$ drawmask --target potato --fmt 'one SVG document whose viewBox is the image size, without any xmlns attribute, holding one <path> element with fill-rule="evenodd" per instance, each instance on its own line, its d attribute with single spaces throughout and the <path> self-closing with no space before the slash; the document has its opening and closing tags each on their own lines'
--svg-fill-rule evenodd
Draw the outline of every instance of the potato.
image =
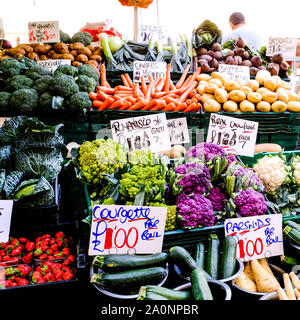
<svg viewBox="0 0 300 320">
<path fill-rule="evenodd" d="M 17 46 L 17 48 L 21 48 L 25 50 L 27 52 L 25 53 L 33 52 L 33 48 L 29 45 L 25 44 L 21 44 Z"/>
<path fill-rule="evenodd" d="M 261 87 L 257 89 L 256 92 L 262 95 L 267 92 L 272 92 L 270 90 L 264 87 Z"/>
<path fill-rule="evenodd" d="M 96 60 L 97 62 L 101 62 L 102 61 L 102 57 L 100 55 L 96 55 L 92 54 L 89 58 L 92 60 Z"/>
<path fill-rule="evenodd" d="M 75 59 L 73 55 L 69 53 L 65 54 L 61 54 L 61 59 L 67 59 L 71 60 L 72 63 Z"/>
<path fill-rule="evenodd" d="M 30 59 L 39 59 L 39 55 L 35 52 L 31 52 L 27 54 L 27 57 Z"/>
<path fill-rule="evenodd" d="M 264 87 L 270 90 L 271 91 L 275 91 L 277 86 L 277 81 L 275 79 L 269 78 L 271 79 L 266 79 L 264 82 Z"/>
<path fill-rule="evenodd" d="M 89 57 L 93 54 L 92 53 L 91 50 L 86 47 L 82 48 L 79 48 L 78 51 L 79 54 L 84 54 Z"/>
<path fill-rule="evenodd" d="M 227 101 L 228 99 L 228 93 L 225 89 L 219 88 L 217 88 L 214 93 L 215 98 L 219 103 L 223 103 Z"/>
<path fill-rule="evenodd" d="M 240 89 L 240 84 L 236 81 L 226 81 L 224 85 L 226 90 L 229 91 L 236 90 Z"/>
<path fill-rule="evenodd" d="M 60 59 L 61 55 L 57 53 L 53 50 L 51 50 L 47 53 L 47 57 L 51 59 Z"/>
<path fill-rule="evenodd" d="M 217 85 L 212 83 L 208 83 L 205 87 L 205 92 L 210 94 L 214 94 L 215 90 L 219 87 Z"/>
<path fill-rule="evenodd" d="M 204 85 L 207 85 L 208 83 L 208 81 L 202 80 L 199 82 L 199 86 L 200 84 Z"/>
<path fill-rule="evenodd" d="M 96 66 L 98 69 L 99 63 L 95 60 L 89 60 L 85 63 Z"/>
<path fill-rule="evenodd" d="M 223 110 L 227 112 L 238 112 L 238 105 L 235 101 L 229 100 L 225 102 L 222 107 L 223 107 Z"/>
<path fill-rule="evenodd" d="M 213 78 L 214 79 L 210 79 L 208 82 L 208 83 L 212 83 L 216 85 L 217 85 L 217 87 L 221 88 L 223 85 L 221 81 L 221 80 Z"/>
<path fill-rule="evenodd" d="M 93 53 L 96 49 L 97 48 L 92 45 L 90 45 L 85 48 L 87 48 Z"/>
<path fill-rule="evenodd" d="M 283 81 L 282 82 L 282 87 L 287 90 L 290 90 L 291 88 L 291 84 L 289 82 Z"/>
<path fill-rule="evenodd" d="M 34 51 L 39 54 L 45 54 L 51 50 L 52 48 L 52 46 L 48 44 L 42 44 L 38 45 L 38 46 L 34 48 Z"/>
<path fill-rule="evenodd" d="M 68 45 L 64 43 L 60 42 L 59 42 L 55 43 L 55 44 L 53 48 L 57 53 L 68 53 L 69 51 Z"/>
<path fill-rule="evenodd" d="M 78 61 L 73 61 L 72 64 L 72 66 L 78 67 L 82 65 L 82 63 Z"/>
<path fill-rule="evenodd" d="M 280 100 L 273 102 L 271 105 L 271 110 L 274 112 L 285 112 L 287 109 L 287 104 L 282 101 L 278 101 Z"/>
<path fill-rule="evenodd" d="M 277 87 L 278 83 L 282 81 L 280 77 L 277 75 L 275 75 L 270 78 L 274 80 L 275 80 L 276 84 Z"/>
<path fill-rule="evenodd" d="M 246 94 L 241 90 L 233 90 L 229 92 L 228 98 L 231 100 L 238 102 L 240 102 L 246 99 Z"/>
<path fill-rule="evenodd" d="M 205 93 L 205 85 L 201 84 L 197 86 L 197 92 L 201 95 Z"/>
<path fill-rule="evenodd" d="M 252 91 L 252 90 L 249 86 L 245 85 L 242 85 L 240 90 L 241 90 L 247 95 L 251 93 Z"/>
<path fill-rule="evenodd" d="M 101 50 L 103 49 L 96 49 L 93 51 L 93 55 L 98 55 L 102 56 L 103 51 Z"/>
<path fill-rule="evenodd" d="M 72 50 L 71 49 L 70 54 L 74 56 L 72 57 L 76 57 L 78 54 L 78 50 Z"/>
<path fill-rule="evenodd" d="M 85 63 L 89 60 L 87 56 L 83 54 L 79 54 L 76 58 L 76 60 L 80 62 Z"/>
<path fill-rule="evenodd" d="M 240 104 L 239 107 L 242 112 L 253 112 L 255 111 L 255 107 L 254 103 L 251 102 L 247 100 L 243 100 Z"/>
<path fill-rule="evenodd" d="M 15 58 L 13 59 L 18 59 L 23 57 L 23 54 L 19 53 L 16 53 L 13 57 Z"/>
<path fill-rule="evenodd" d="M 203 74 L 199 74 L 197 77 L 197 81 L 201 82 L 200 81 L 202 80 L 207 81 L 211 79 L 211 76 L 207 74 L 201 73 Z"/>
<path fill-rule="evenodd" d="M 211 78 L 220 80 L 222 83 L 222 85 L 224 85 L 226 81 L 225 80 L 225 79 L 221 73 L 216 71 L 215 71 L 211 73 Z"/>
<path fill-rule="evenodd" d="M 262 95 L 260 93 L 256 92 L 252 92 L 247 95 L 247 100 L 253 103 L 257 103 L 261 101 L 262 99 Z"/>
<path fill-rule="evenodd" d="M 296 112 L 300 112 L 300 102 L 298 101 L 289 101 L 287 104 L 287 110 L 289 111 Z"/>
<path fill-rule="evenodd" d="M 269 102 L 265 101 L 261 101 L 257 103 L 256 107 L 257 111 L 264 112 L 269 112 L 271 109 L 271 104 Z"/>
<path fill-rule="evenodd" d="M 201 96 L 200 101 L 202 104 L 205 103 L 206 100 L 211 99 L 215 99 L 214 95 L 205 93 Z"/>
<path fill-rule="evenodd" d="M 262 100 L 266 101 L 272 104 L 273 103 L 278 100 L 278 94 L 275 92 L 273 92 L 269 91 L 271 92 L 266 92 L 262 94 Z"/>
<path fill-rule="evenodd" d="M 287 101 L 299 101 L 299 95 L 295 92 L 291 90 L 286 90 L 286 91 L 288 95 L 288 99 L 290 99 Z"/>
<path fill-rule="evenodd" d="M 289 101 L 289 97 L 287 92 L 288 91 L 283 88 L 278 88 L 276 91 L 276 92 L 278 96 L 278 100 L 282 101 L 286 103 Z"/>
<path fill-rule="evenodd" d="M 203 107 L 205 112 L 219 112 L 221 109 L 221 104 L 214 99 L 209 99 L 205 101 Z"/>
<path fill-rule="evenodd" d="M 254 79 L 251 79 L 248 83 L 247 85 L 253 90 L 251 91 L 255 91 L 253 92 L 257 91 L 257 90 L 259 87 L 260 86 L 258 81 Z"/>
<path fill-rule="evenodd" d="M 271 73 L 269 71 L 265 70 L 259 70 L 256 75 L 255 80 L 257 80 L 258 81 L 260 85 L 264 85 L 265 80 L 270 79 L 271 77 Z"/>
<path fill-rule="evenodd" d="M 79 42 L 75 42 L 77 43 L 72 44 L 72 46 L 70 45 L 71 50 L 79 50 L 80 48 L 84 48 L 85 47 L 83 43 Z"/>
<path fill-rule="evenodd" d="M 25 55 L 26 53 L 25 49 L 16 47 L 14 48 L 10 48 L 5 50 L 5 53 L 11 55 L 11 56 L 15 56 L 16 54 L 20 54 Z"/>
<path fill-rule="evenodd" d="M 45 55 L 40 55 L 39 58 L 41 60 L 48 60 L 48 57 Z"/>
</svg>

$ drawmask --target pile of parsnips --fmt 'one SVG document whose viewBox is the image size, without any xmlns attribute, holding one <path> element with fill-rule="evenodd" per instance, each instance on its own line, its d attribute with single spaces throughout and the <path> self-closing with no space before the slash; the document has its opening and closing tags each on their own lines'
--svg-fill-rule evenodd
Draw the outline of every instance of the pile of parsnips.
<svg viewBox="0 0 300 320">
<path fill-rule="evenodd" d="M 210 75 L 206 74 L 201 74 L 197 77 L 198 83 L 197 90 L 201 97 L 204 112 L 218 112 L 222 111 L 227 112 L 281 112 L 289 111 L 294 112 L 300 112 L 300 108 L 299 95 L 291 89 L 290 83 L 283 80 L 278 76 L 272 76 L 270 72 L 266 70 L 260 70 L 256 75 L 255 79 L 252 79 L 245 83 L 237 79 L 232 81 L 226 81 L 224 76 L 218 72 L 212 72 Z"/>
</svg>

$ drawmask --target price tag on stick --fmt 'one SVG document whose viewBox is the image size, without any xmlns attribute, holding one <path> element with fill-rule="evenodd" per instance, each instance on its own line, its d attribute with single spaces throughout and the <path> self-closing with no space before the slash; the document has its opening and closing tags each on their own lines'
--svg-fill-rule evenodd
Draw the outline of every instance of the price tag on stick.
<svg viewBox="0 0 300 320">
<path fill-rule="evenodd" d="M 282 218 L 282 214 L 272 214 L 268 215 L 265 215 L 249 217 L 226 219 L 224 223 L 224 228 L 225 236 L 232 236 L 236 238 L 238 244 L 237 255 L 242 261 L 246 261 L 280 255 L 284 254 L 283 247 Z"/>
<path fill-rule="evenodd" d="M 40 22 L 29 22 L 28 24 L 29 42 L 32 43 L 51 43 L 60 42 L 59 22 L 57 21 L 42 21 Z"/>
<path fill-rule="evenodd" d="M 95 205 L 93 208 L 92 221 L 89 246 L 89 255 L 102 255 L 115 253 L 120 254 L 127 254 L 131 251 L 137 254 L 147 254 L 158 253 L 162 251 L 162 247 L 167 211 L 166 207 L 123 206 L 120 205 Z"/>
<path fill-rule="evenodd" d="M 133 66 L 133 81 L 136 82 L 141 82 L 141 75 L 144 78 L 146 83 L 150 82 L 149 81 L 149 76 L 151 75 L 153 79 L 154 80 L 158 78 L 165 78 L 166 74 L 166 68 L 167 64 L 164 62 L 139 61 L 138 61 L 134 61 Z"/>
<path fill-rule="evenodd" d="M 211 113 L 210 119 L 206 142 L 216 144 L 224 148 L 226 152 L 239 155 L 243 155 L 253 157 L 255 147 L 258 128 L 258 122 L 250 121 L 242 119 L 220 115 L 216 113 Z"/>
<path fill-rule="evenodd" d="M 0 243 L 3 242 L 7 242 L 9 239 L 10 226 L 11 222 L 11 218 L 13 206 L 13 200 L 0 200 Z"/>
</svg>

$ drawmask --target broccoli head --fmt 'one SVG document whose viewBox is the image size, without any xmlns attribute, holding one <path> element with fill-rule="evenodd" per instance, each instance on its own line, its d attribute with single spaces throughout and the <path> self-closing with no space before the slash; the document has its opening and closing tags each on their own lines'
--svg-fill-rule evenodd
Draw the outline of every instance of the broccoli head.
<svg viewBox="0 0 300 320">
<path fill-rule="evenodd" d="M 59 75 L 54 76 L 53 80 L 49 88 L 50 89 L 49 91 L 54 95 L 60 96 L 63 97 L 67 97 L 79 92 L 79 87 L 76 82 L 74 78 L 68 75 L 63 74 L 59 74 Z"/>
<path fill-rule="evenodd" d="M 88 64 L 82 64 L 82 65 L 78 67 L 78 75 L 86 75 L 86 76 L 94 78 L 97 84 L 99 83 L 100 75 L 98 71 L 94 68 Z"/>
<path fill-rule="evenodd" d="M 21 63 L 24 64 L 25 68 L 28 68 L 26 69 L 36 66 L 36 62 L 32 59 L 29 58 L 25 56 L 24 56 L 21 58 L 16 59 Z"/>
<path fill-rule="evenodd" d="M 52 109 L 52 102 L 53 96 L 50 92 L 46 91 L 47 92 L 42 93 L 39 98 L 38 104 L 39 106 L 39 110 L 42 111 L 51 111 Z"/>
<path fill-rule="evenodd" d="M 76 81 L 77 85 L 78 84 L 80 92 L 81 91 L 86 92 L 88 93 L 94 91 L 97 84 L 94 78 L 89 77 L 85 75 L 79 75 Z"/>
<path fill-rule="evenodd" d="M 73 77 L 76 76 L 77 72 L 77 68 L 73 66 L 64 64 L 65 65 L 62 65 L 58 66 L 58 67 L 54 72 L 54 76 L 61 74 L 65 74 Z"/>
<path fill-rule="evenodd" d="M 82 43 L 86 46 L 89 46 L 91 43 L 93 39 L 93 38 L 90 33 L 86 32 L 78 32 L 74 34 L 73 35 L 71 39 L 71 43 L 81 42 Z"/>
<path fill-rule="evenodd" d="M 29 88 L 24 88 L 14 91 L 11 96 L 10 103 L 10 104 L 12 108 L 21 113 L 27 113 L 31 112 L 37 108 L 38 104 L 39 97 L 36 90 Z"/>
<path fill-rule="evenodd" d="M 71 41 L 71 37 L 66 33 L 61 30 L 60 31 L 60 42 L 66 43 L 70 43 Z"/>
<path fill-rule="evenodd" d="M 9 107 L 11 95 L 11 93 L 2 91 L 0 93 L 0 108 L 5 108 Z"/>
<path fill-rule="evenodd" d="M 51 75 L 44 75 L 34 81 L 34 83 L 32 87 L 34 89 L 40 94 L 41 94 L 47 91 L 53 79 L 53 76 Z"/>
<path fill-rule="evenodd" d="M 72 95 L 72 96 L 68 98 L 67 102 L 67 106 L 69 110 L 74 111 L 79 111 L 84 109 L 88 109 L 92 107 L 92 103 L 88 93 L 86 92 L 79 92 Z"/>
<path fill-rule="evenodd" d="M 26 76 L 33 80 L 35 80 L 43 76 L 44 75 L 52 75 L 52 72 L 49 70 L 41 66 L 36 64 L 36 65 L 28 69 L 25 73 Z"/>
<path fill-rule="evenodd" d="M 25 88 L 29 88 L 33 85 L 34 81 L 26 76 L 27 75 L 15 75 L 7 80 L 5 88 L 5 91 L 9 92 L 13 92 L 19 89 Z"/>
<path fill-rule="evenodd" d="M 6 58 L 8 59 L 4 59 L 0 60 L 0 75 L 1 77 L 6 79 L 20 74 L 24 68 L 25 67 L 24 64 L 13 58 Z"/>
</svg>

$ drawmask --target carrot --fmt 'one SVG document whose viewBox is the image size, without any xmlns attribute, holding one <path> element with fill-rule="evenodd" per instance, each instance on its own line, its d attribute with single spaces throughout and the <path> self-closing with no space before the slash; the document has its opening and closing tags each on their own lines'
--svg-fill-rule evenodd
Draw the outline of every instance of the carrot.
<svg viewBox="0 0 300 320">
<path fill-rule="evenodd" d="M 114 88 L 116 92 L 117 91 L 128 91 L 132 92 L 134 90 L 132 88 L 125 86 L 119 85 Z"/>
<path fill-rule="evenodd" d="M 180 104 L 178 101 L 178 100 L 171 96 L 166 96 L 165 99 L 167 103 L 174 103 L 176 106 Z"/>
<path fill-rule="evenodd" d="M 300 291 L 300 280 L 293 271 L 289 273 L 289 275 L 294 286 Z"/>
<path fill-rule="evenodd" d="M 190 103 L 192 104 L 188 105 L 187 109 L 184 110 L 184 112 L 196 112 L 199 108 L 196 103 Z"/>
<path fill-rule="evenodd" d="M 167 103 L 163 100 L 158 100 L 158 101 L 155 107 L 150 110 L 152 111 L 160 111 L 166 107 Z"/>
<path fill-rule="evenodd" d="M 169 87 L 170 83 L 169 84 L 170 78 L 171 65 L 170 62 L 167 66 L 166 70 L 166 74 L 163 90 L 165 91 L 169 91 Z"/>
<path fill-rule="evenodd" d="M 101 100 L 104 100 L 108 97 L 110 96 L 108 95 L 102 91 L 98 91 L 97 94 L 97 98 Z"/>
<path fill-rule="evenodd" d="M 101 91 L 107 94 L 113 94 L 115 90 L 116 89 L 106 87 L 104 86 L 98 86 L 98 91 Z"/>
<path fill-rule="evenodd" d="M 98 100 L 97 93 L 95 92 L 89 92 L 89 97 L 93 100 Z"/>
<path fill-rule="evenodd" d="M 99 108 L 102 106 L 103 102 L 104 101 L 97 100 L 93 100 L 92 104 L 93 104 L 94 107 Z"/>
<path fill-rule="evenodd" d="M 128 73 L 125 73 L 124 75 L 128 84 L 131 88 L 133 88 L 133 84 L 134 85 Z"/>
<path fill-rule="evenodd" d="M 137 102 L 128 109 L 130 110 L 138 110 L 144 107 L 145 105 L 145 100 Z"/>
<path fill-rule="evenodd" d="M 186 99 L 185 101 L 188 106 L 192 103 L 192 100 L 190 99 Z"/>
<path fill-rule="evenodd" d="M 111 87 L 108 81 L 106 81 L 105 85 L 107 88 L 111 88 Z"/>
<path fill-rule="evenodd" d="M 128 110 L 132 105 L 133 104 L 127 101 L 124 101 L 124 102 L 123 106 L 118 109 L 119 110 Z"/>
<path fill-rule="evenodd" d="M 139 97 L 139 93 L 138 90 L 139 84 L 138 83 L 134 83 L 134 97 L 138 98 Z"/>
<path fill-rule="evenodd" d="M 197 90 L 195 89 L 194 89 L 190 92 L 189 97 L 191 98 L 197 94 Z"/>
<path fill-rule="evenodd" d="M 110 96 L 116 101 L 122 99 L 124 99 L 120 96 L 115 94 L 116 95 Z"/>
<path fill-rule="evenodd" d="M 178 82 L 177 82 L 175 86 L 176 88 L 180 88 L 184 82 L 188 73 L 190 69 L 190 64 L 188 64 L 185 68 Z"/>
<path fill-rule="evenodd" d="M 176 88 L 171 79 L 170 78 L 169 85 L 169 90 L 176 90 Z"/>
<path fill-rule="evenodd" d="M 194 99 L 198 101 L 202 100 L 201 99 L 201 95 L 197 93 L 197 94 L 193 96 L 193 100 Z"/>
<path fill-rule="evenodd" d="M 155 91 L 156 92 L 161 92 L 163 90 L 164 82 L 164 78 L 160 78 L 159 77 L 160 81 L 157 85 Z"/>
<path fill-rule="evenodd" d="M 121 78 L 124 86 L 126 87 L 130 87 L 128 82 L 125 76 L 123 75 L 125 74 L 121 74 Z"/>
<path fill-rule="evenodd" d="M 104 101 L 103 105 L 101 106 L 101 110 L 104 110 L 110 108 L 110 106 L 116 101 L 111 97 L 107 97 Z"/>
<path fill-rule="evenodd" d="M 181 88 L 177 88 L 181 90 L 179 91 L 184 91 L 184 88 L 187 87 L 192 77 L 192 75 L 189 75 L 184 82 L 180 87 Z"/>
<path fill-rule="evenodd" d="M 184 111 L 188 107 L 186 103 L 181 103 L 177 105 L 175 111 Z"/>
<path fill-rule="evenodd" d="M 157 86 L 160 81 L 160 78 L 156 78 L 158 79 L 155 79 L 151 90 L 151 96 L 153 96 L 155 92 Z"/>
<path fill-rule="evenodd" d="M 132 96 L 129 96 L 125 98 L 125 100 L 133 104 L 136 103 L 137 99 Z"/>
<path fill-rule="evenodd" d="M 157 102 L 158 103 L 157 99 L 153 99 L 151 100 L 147 103 L 145 105 L 142 110 L 145 111 L 151 110 L 155 105 L 156 107 Z"/>
<path fill-rule="evenodd" d="M 284 284 L 285 292 L 289 300 L 296 300 L 295 294 L 293 288 L 293 286 L 290 280 L 288 273 L 284 273 L 283 276 L 283 280 Z"/>
<path fill-rule="evenodd" d="M 154 83 L 152 82 L 154 81 L 150 82 L 147 88 L 147 90 L 145 96 L 146 101 L 149 101 L 151 97 L 152 89 Z"/>
<path fill-rule="evenodd" d="M 166 112 L 170 111 L 174 111 L 176 106 L 175 105 L 173 102 L 169 103 L 162 111 L 166 111 Z"/>
<path fill-rule="evenodd" d="M 117 90 L 113 93 L 117 95 L 120 94 L 125 94 L 132 95 L 133 96 L 134 94 L 134 90 L 129 91 L 127 90 Z"/>
<path fill-rule="evenodd" d="M 179 99 L 180 102 L 184 102 L 187 98 L 189 94 L 197 85 L 198 84 L 197 81 L 193 81 L 185 90 L 182 94 Z"/>
<path fill-rule="evenodd" d="M 147 85 L 145 81 L 143 74 L 141 77 L 141 85 L 143 94 L 146 95 L 147 89 Z"/>
<path fill-rule="evenodd" d="M 124 105 L 124 102 L 121 98 L 120 100 L 115 101 L 111 104 L 109 108 L 112 109 L 118 109 Z"/>
<path fill-rule="evenodd" d="M 106 87 L 106 69 L 105 64 L 102 63 L 100 67 L 100 82 L 101 86 Z"/>
<path fill-rule="evenodd" d="M 117 95 L 121 98 L 131 97 L 130 96 L 132 97 L 132 94 L 130 93 L 118 93 Z"/>
</svg>

